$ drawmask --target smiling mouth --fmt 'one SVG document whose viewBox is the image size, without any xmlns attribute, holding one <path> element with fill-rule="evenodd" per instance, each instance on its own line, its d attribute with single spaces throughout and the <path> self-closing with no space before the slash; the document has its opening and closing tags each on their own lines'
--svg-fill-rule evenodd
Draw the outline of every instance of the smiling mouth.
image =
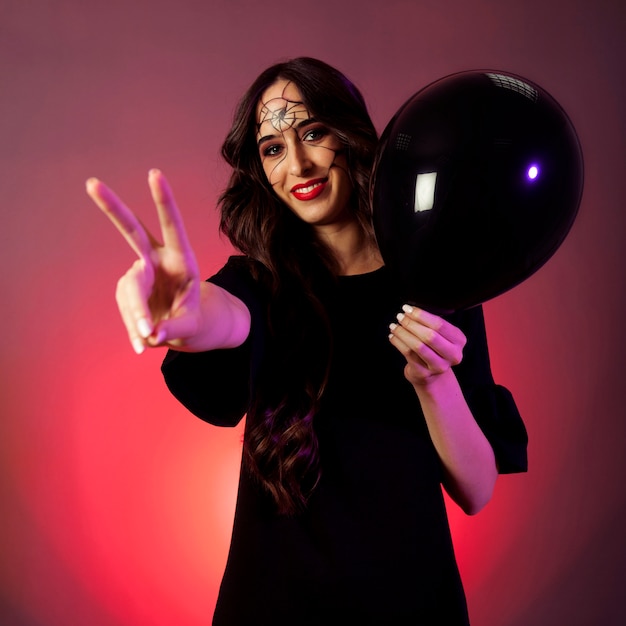
<svg viewBox="0 0 626 626">
<path fill-rule="evenodd" d="M 295 185 L 290 191 L 298 200 L 302 200 L 304 201 L 313 199 L 323 192 L 328 181 L 328 178 L 322 178 L 309 181 L 303 184 Z"/>
</svg>

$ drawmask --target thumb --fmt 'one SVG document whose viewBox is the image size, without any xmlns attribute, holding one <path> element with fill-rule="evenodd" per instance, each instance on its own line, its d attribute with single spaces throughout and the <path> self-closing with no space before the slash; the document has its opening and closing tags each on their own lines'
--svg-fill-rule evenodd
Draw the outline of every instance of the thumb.
<svg viewBox="0 0 626 626">
<path fill-rule="evenodd" d="M 193 313 L 187 312 L 180 312 L 177 316 L 161 320 L 155 327 L 152 334 L 147 340 L 150 346 L 168 346 L 175 349 L 184 346 L 187 339 L 194 336 L 197 332 L 199 326 L 197 317 Z"/>
</svg>

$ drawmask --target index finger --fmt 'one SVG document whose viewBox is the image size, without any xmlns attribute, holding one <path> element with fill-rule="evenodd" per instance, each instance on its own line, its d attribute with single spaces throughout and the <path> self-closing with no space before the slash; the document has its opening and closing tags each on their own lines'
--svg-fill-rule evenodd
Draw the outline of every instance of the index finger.
<svg viewBox="0 0 626 626">
<path fill-rule="evenodd" d="M 96 178 L 91 178 L 86 181 L 86 191 L 99 208 L 106 214 L 139 257 L 148 260 L 152 249 L 150 237 L 141 223 L 133 213 L 110 188 Z"/>
<path fill-rule="evenodd" d="M 440 316 L 433 314 L 423 309 L 409 305 L 404 305 L 402 308 L 403 312 L 411 319 L 425 326 L 440 335 L 449 342 L 454 343 L 464 344 L 466 340 L 464 333 L 458 328 Z"/>
</svg>

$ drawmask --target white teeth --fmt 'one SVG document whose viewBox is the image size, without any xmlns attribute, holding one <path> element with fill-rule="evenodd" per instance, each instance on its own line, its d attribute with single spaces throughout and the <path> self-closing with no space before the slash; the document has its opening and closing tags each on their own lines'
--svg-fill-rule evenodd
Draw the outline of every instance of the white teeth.
<svg viewBox="0 0 626 626">
<path fill-rule="evenodd" d="M 297 193 L 303 194 L 308 193 L 314 189 L 315 188 L 321 185 L 323 183 L 316 183 L 307 187 L 298 189 Z"/>
</svg>

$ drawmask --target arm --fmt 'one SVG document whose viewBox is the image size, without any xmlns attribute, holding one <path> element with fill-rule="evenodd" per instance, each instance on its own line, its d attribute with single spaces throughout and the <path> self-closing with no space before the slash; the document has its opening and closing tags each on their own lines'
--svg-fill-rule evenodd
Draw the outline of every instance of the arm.
<svg viewBox="0 0 626 626">
<path fill-rule="evenodd" d="M 243 302 L 220 287 L 200 280 L 195 255 L 189 243 L 181 216 L 177 208 L 172 191 L 162 173 L 151 169 L 148 181 L 157 210 L 163 241 L 159 242 L 146 230 L 138 219 L 106 185 L 93 177 L 86 182 L 87 193 L 115 225 L 139 257 L 119 281 L 116 292 L 116 300 L 131 343 L 137 353 L 143 352 L 146 347 L 165 346 L 181 351 L 194 352 L 236 347 L 244 342 L 250 330 L 250 314 Z"/>
<path fill-rule="evenodd" d="M 439 317 L 417 308 L 407 307 L 398 317 L 400 323 L 391 325 L 390 341 L 406 358 L 405 376 L 412 385 L 420 401 L 432 441 L 441 459 L 445 473 L 444 486 L 451 497 L 467 514 L 475 514 L 483 508 L 491 497 L 497 476 L 497 470 L 493 450 L 474 418 L 465 400 L 455 375 L 451 368 L 460 362 L 466 338 L 459 329 Z"/>
</svg>

